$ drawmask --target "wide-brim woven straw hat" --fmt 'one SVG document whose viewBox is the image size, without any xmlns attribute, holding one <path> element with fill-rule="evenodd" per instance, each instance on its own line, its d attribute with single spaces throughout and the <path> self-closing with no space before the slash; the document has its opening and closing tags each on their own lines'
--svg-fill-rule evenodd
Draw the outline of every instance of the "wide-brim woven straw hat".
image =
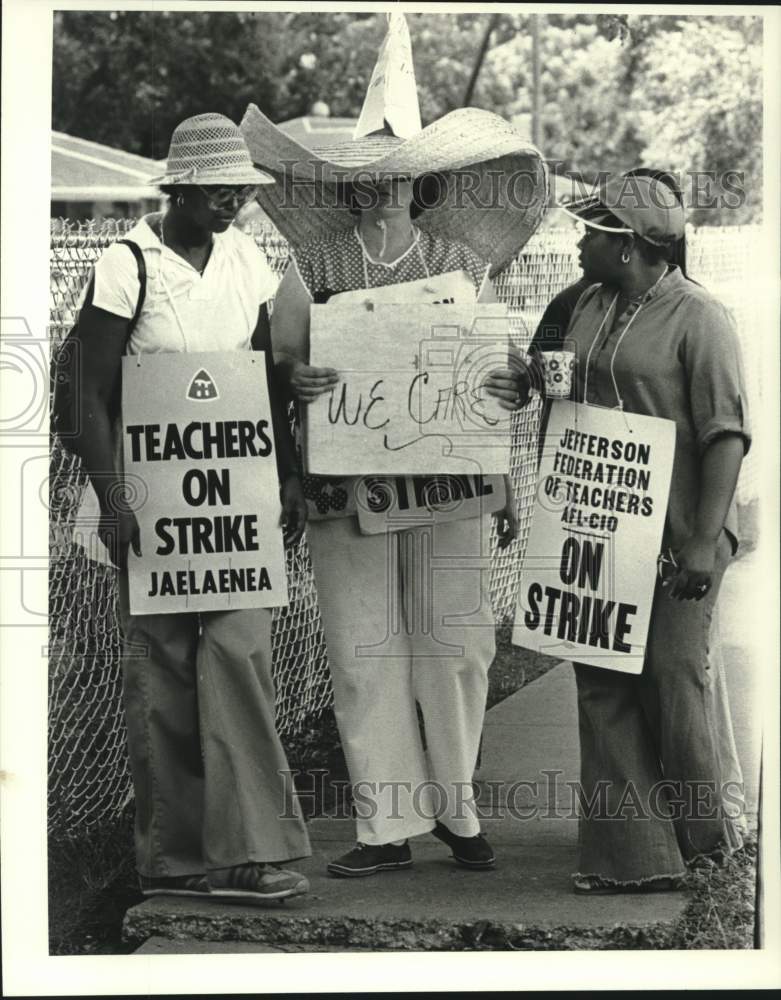
<svg viewBox="0 0 781 1000">
<path fill-rule="evenodd" d="M 457 109 L 421 130 L 407 28 L 402 15 L 393 13 L 353 141 L 311 150 L 285 134 L 255 104 L 250 104 L 240 124 L 254 163 L 270 173 L 277 183 L 258 192 L 258 202 L 293 248 L 314 239 L 327 237 L 357 224 L 338 188 L 343 183 L 387 176 L 417 177 L 434 172 L 443 180 L 439 194 L 414 222 L 421 229 L 468 245 L 496 271 L 513 259 L 539 225 L 548 203 L 548 172 L 540 152 L 508 122 L 493 112 L 474 108 Z M 384 85 L 384 98 L 377 95 Z"/>
<path fill-rule="evenodd" d="M 448 192 L 416 219 L 416 225 L 421 229 L 467 244 L 497 272 L 516 255 L 537 228 L 547 207 L 548 193 L 547 169 L 539 152 L 499 115 L 471 107 L 451 112 L 410 139 L 400 140 L 391 136 L 370 136 L 352 143 L 311 151 L 286 135 L 254 105 L 250 105 L 240 125 L 254 162 L 270 173 L 277 183 L 258 192 L 258 202 L 293 247 L 355 226 L 355 220 L 337 190 L 339 183 L 385 175 L 415 177 L 428 173 L 442 174 Z"/>
<path fill-rule="evenodd" d="M 173 132 L 169 149 L 166 173 L 153 179 L 149 182 L 160 185 L 180 185 L 191 184 L 214 185 L 272 185 L 275 179 L 254 166 L 243 135 L 235 123 L 225 116 L 217 113 L 204 113 L 187 119 L 180 123 Z"/>
</svg>

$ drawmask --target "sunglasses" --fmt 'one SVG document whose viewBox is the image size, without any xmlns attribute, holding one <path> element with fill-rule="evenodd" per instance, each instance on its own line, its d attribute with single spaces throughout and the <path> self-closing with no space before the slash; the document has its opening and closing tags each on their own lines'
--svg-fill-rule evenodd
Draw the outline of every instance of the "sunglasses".
<svg viewBox="0 0 781 1000">
<path fill-rule="evenodd" d="M 240 208 L 256 197 L 258 189 L 258 185 L 248 185 L 241 187 L 228 186 L 207 188 L 199 185 L 199 189 L 204 196 L 210 208 L 216 210 L 235 205 Z"/>
</svg>

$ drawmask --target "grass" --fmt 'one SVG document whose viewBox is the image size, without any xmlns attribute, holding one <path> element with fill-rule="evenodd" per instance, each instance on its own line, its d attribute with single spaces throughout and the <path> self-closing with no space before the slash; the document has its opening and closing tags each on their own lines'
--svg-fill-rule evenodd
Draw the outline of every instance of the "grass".
<svg viewBox="0 0 781 1000">
<path fill-rule="evenodd" d="M 542 676 L 557 664 L 559 660 L 527 649 L 512 645 L 510 640 L 512 629 L 511 625 L 504 625 L 497 628 L 496 647 L 496 655 L 488 673 L 489 687 L 487 701 L 487 710 Z"/>
<path fill-rule="evenodd" d="M 687 880 L 691 898 L 681 919 L 674 929 L 666 948 L 693 950 L 714 949 L 753 949 L 755 943 L 757 841 L 749 840 L 742 850 L 729 859 L 720 867 L 713 865 L 706 869 L 690 873 Z"/>
<path fill-rule="evenodd" d="M 50 834 L 48 849 L 49 903 L 49 941 L 51 955 L 84 955 L 121 954 L 130 951 L 121 941 L 121 924 L 126 910 L 142 899 L 137 887 L 134 865 L 132 813 L 129 809 L 115 821 L 103 823 L 77 836 Z"/>
</svg>

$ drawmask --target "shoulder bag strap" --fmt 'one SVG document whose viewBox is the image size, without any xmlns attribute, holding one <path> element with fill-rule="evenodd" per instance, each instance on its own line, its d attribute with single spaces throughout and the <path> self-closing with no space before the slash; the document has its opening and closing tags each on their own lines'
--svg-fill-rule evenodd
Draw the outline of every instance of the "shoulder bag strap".
<svg viewBox="0 0 781 1000">
<path fill-rule="evenodd" d="M 135 311 L 128 327 L 128 338 L 136 325 L 142 311 L 145 299 L 146 291 L 147 275 L 146 266 L 143 254 L 138 244 L 131 240 L 127 239 L 123 239 L 116 242 L 126 245 L 132 252 L 136 260 L 138 271 L 139 287 L 139 295 Z"/>
</svg>

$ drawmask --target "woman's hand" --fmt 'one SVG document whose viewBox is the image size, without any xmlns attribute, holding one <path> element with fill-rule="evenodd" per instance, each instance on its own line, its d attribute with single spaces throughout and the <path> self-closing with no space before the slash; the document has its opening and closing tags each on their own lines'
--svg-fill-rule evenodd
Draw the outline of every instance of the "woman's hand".
<svg viewBox="0 0 781 1000">
<path fill-rule="evenodd" d="M 679 550 L 673 553 L 678 566 L 675 573 L 661 584 L 668 588 L 670 597 L 679 600 L 701 600 L 710 590 L 716 558 L 718 539 L 706 538 L 694 534 L 690 537 Z"/>
<path fill-rule="evenodd" d="M 501 551 L 508 547 L 513 540 L 517 538 L 519 529 L 519 524 L 515 509 L 515 503 L 511 494 L 504 508 L 494 512 L 493 516 L 496 521 L 496 527 L 498 539 L 498 547 Z"/>
<path fill-rule="evenodd" d="M 298 543 L 302 537 L 307 518 L 307 508 L 302 485 L 298 475 L 290 475 L 281 485 L 280 496 L 282 506 L 281 521 L 284 531 L 284 540 L 286 545 L 292 546 Z"/>
<path fill-rule="evenodd" d="M 484 387 L 489 395 L 497 399 L 500 406 L 506 410 L 515 411 L 525 406 L 529 400 L 532 383 L 528 368 L 520 358 L 511 358 L 511 367 L 497 369 L 489 373 L 484 382 Z"/>
<path fill-rule="evenodd" d="M 300 402 L 308 404 L 321 395 L 327 392 L 339 382 L 339 374 L 335 369 L 315 367 L 296 360 L 289 371 L 289 384 L 292 395 Z"/>
<path fill-rule="evenodd" d="M 112 561 L 117 568 L 124 569 L 127 564 L 128 549 L 131 545 L 136 555 L 141 557 L 140 536 L 139 526 L 134 513 L 130 510 L 124 509 L 116 510 L 112 509 L 101 513 L 98 529 L 98 535 L 108 551 Z"/>
</svg>

